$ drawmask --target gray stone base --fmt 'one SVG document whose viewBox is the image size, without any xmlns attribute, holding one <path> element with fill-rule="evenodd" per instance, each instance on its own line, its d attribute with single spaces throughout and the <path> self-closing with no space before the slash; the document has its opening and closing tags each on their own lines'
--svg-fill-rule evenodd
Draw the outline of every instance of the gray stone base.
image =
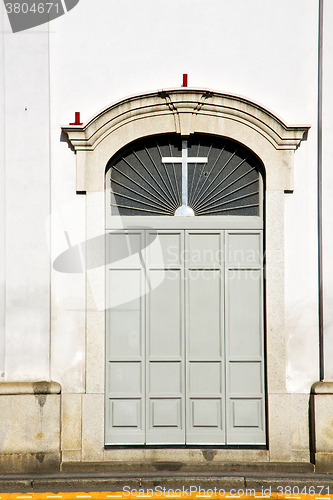
<svg viewBox="0 0 333 500">
<path fill-rule="evenodd" d="M 316 452 L 315 455 L 315 464 L 316 472 L 320 473 L 323 472 L 333 472 L 333 453 L 326 453 Z"/>
<path fill-rule="evenodd" d="M 60 471 L 60 453 L 48 453 L 38 452 L 40 453 L 22 454 L 12 454 L 8 455 L 0 454 L 0 473 L 34 473 L 53 472 Z"/>
<path fill-rule="evenodd" d="M 320 381 L 313 384 L 312 389 L 311 419 L 312 421 L 311 431 L 312 437 L 313 457 L 314 459 L 316 472 L 333 472 L 333 382 Z"/>
<path fill-rule="evenodd" d="M 0 382 L 0 469 L 0 473 L 60 471 L 60 385 L 54 382 L 41 382 Z"/>
<path fill-rule="evenodd" d="M 175 472 L 179 474 L 211 473 L 234 472 L 244 472 L 248 471 L 255 472 L 273 472 L 302 473 L 309 473 L 314 472 L 314 465 L 310 463 L 299 463 L 293 462 L 289 463 L 279 462 L 221 462 L 217 461 L 205 462 L 175 462 L 171 461 L 165 462 L 97 462 L 93 463 L 83 462 L 63 462 L 60 469 L 64 472 L 82 472 L 97 473 L 101 472 L 126 473 L 138 474 L 139 473 L 152 474 Z"/>
<path fill-rule="evenodd" d="M 61 426 L 61 386 L 54 382 L 1 382 L 0 387 L 0 473 L 53 472 L 59 471 L 68 472 L 143 472 L 155 474 L 161 471 L 183 473 L 230 471 L 255 471 L 305 473 L 313 471 L 314 463 L 316 473 L 333 472 L 333 382 L 316 382 L 312 388 L 310 412 L 311 461 L 309 457 L 309 446 L 304 447 L 303 453 L 285 458 L 272 456 L 271 450 L 261 449 L 171 449 L 167 448 L 155 449 L 104 449 L 102 444 L 103 436 L 103 420 L 102 395 L 99 411 L 96 413 L 96 406 L 85 405 L 84 417 L 81 421 L 82 399 L 91 395 L 64 395 L 62 403 L 62 415 L 63 421 Z M 308 396 L 304 400 L 305 409 L 308 415 Z M 308 432 L 307 422 L 304 422 L 304 435 Z M 96 404 L 96 396 L 92 400 Z"/>
</svg>

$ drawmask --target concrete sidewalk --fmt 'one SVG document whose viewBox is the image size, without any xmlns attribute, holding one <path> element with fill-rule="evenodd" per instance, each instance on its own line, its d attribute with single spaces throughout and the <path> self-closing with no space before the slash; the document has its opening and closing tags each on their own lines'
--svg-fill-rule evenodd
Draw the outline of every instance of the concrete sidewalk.
<svg viewBox="0 0 333 500">
<path fill-rule="evenodd" d="M 108 464 L 82 464 L 80 471 L 76 464 L 65 464 L 63 472 L 52 473 L 8 474 L 0 474 L 0 492 L 34 492 L 99 491 L 122 492 L 125 487 L 131 490 L 164 488 L 169 489 L 198 488 L 223 490 L 227 491 L 253 489 L 264 494 L 268 490 L 275 491 L 296 496 L 300 493 L 313 495 L 313 499 L 319 495 L 333 494 L 333 473 L 316 473 L 313 465 L 304 463 L 295 464 L 267 463 L 248 464 L 244 463 L 196 463 L 181 465 L 174 463 L 155 463 L 149 465 L 116 463 Z"/>
</svg>

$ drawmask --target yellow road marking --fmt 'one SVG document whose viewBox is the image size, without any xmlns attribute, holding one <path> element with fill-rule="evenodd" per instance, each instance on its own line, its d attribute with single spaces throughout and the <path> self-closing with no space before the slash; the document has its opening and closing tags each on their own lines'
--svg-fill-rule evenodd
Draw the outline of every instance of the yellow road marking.
<svg viewBox="0 0 333 500">
<path fill-rule="evenodd" d="M 193 500 L 201 498 L 210 498 L 216 500 L 236 499 L 249 500 L 258 500 L 262 499 L 269 500 L 333 500 L 333 495 L 323 495 L 313 496 L 309 494 L 298 494 L 298 496 L 280 494 L 273 492 L 268 495 L 259 494 L 263 492 L 258 491 L 258 495 L 245 494 L 239 495 L 223 495 L 215 494 L 211 495 L 199 494 L 196 491 L 190 494 L 178 494 L 169 495 L 167 491 L 162 495 L 161 492 L 145 495 L 140 495 L 139 490 L 135 489 L 133 493 L 129 492 L 124 493 L 120 491 L 114 492 L 107 492 L 103 491 L 93 492 L 45 492 L 41 493 L 37 492 L 29 492 L 27 495 L 22 492 L 8 493 L 0 493 L 0 500 L 22 500 L 26 499 L 33 500 L 49 500 L 53 499 L 74 500 L 84 499 L 101 500 L 113 499 L 134 500 L 139 500 L 143 498 L 148 498 L 154 500 L 164 500 L 176 498 L 186 500 Z M 227 491 L 224 493 L 231 493 Z"/>
</svg>

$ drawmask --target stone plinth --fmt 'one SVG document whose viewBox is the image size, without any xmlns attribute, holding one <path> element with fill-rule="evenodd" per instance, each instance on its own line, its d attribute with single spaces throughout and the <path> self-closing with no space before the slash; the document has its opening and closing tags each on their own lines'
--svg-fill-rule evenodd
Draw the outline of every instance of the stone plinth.
<svg viewBox="0 0 333 500">
<path fill-rule="evenodd" d="M 60 398 L 61 386 L 55 382 L 2 382 L 0 386 L 0 413 L 1 417 L 0 430 L 0 472 L 28 472 L 52 470 L 59 470 L 60 464 Z"/>
<path fill-rule="evenodd" d="M 311 409 L 313 440 L 314 457 L 316 469 L 316 472 L 333 472 L 333 382 L 324 381 L 314 383 L 311 390 L 312 394 L 312 400 Z"/>
</svg>

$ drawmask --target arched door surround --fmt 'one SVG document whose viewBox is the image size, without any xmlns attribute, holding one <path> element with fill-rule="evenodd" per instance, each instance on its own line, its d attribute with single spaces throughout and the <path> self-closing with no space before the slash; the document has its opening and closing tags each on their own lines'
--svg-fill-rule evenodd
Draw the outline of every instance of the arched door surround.
<svg viewBox="0 0 333 500">
<path fill-rule="evenodd" d="M 162 133 L 175 133 L 185 137 L 195 133 L 208 133 L 232 139 L 247 147 L 255 153 L 265 165 L 266 173 L 266 190 L 293 190 L 293 152 L 306 137 L 309 126 L 288 126 L 279 118 L 261 106 L 241 97 L 206 90 L 185 88 L 159 91 L 126 98 L 104 109 L 82 125 L 62 126 L 76 152 L 77 160 L 77 191 L 103 191 L 105 167 L 110 158 L 120 149 L 136 139 Z"/>
<path fill-rule="evenodd" d="M 291 438 L 288 434 L 284 420 L 275 409 L 283 407 L 287 415 L 289 406 L 289 397 L 286 388 L 284 281 L 284 192 L 293 192 L 293 174 L 294 152 L 306 137 L 309 126 L 289 126 L 265 108 L 244 98 L 203 89 L 178 88 L 142 94 L 124 99 L 104 109 L 81 126 L 73 125 L 62 127 L 76 153 L 77 177 L 77 192 L 87 192 L 87 238 L 105 232 L 105 173 L 108 162 L 119 150 L 135 140 L 162 134 L 176 134 L 185 139 L 195 134 L 207 134 L 231 140 L 243 145 L 260 159 L 265 169 L 265 219 L 266 339 L 267 387 L 269 454 L 268 460 L 288 461 L 292 455 Z M 105 346 L 105 311 L 101 308 L 96 308 L 94 296 L 87 286 L 87 312 L 86 321 L 87 351 L 86 392 L 96 408 L 96 416 L 103 429 L 104 421 Z M 98 432 L 94 438 L 94 460 L 98 461 L 113 456 L 111 450 L 104 450 L 104 432 Z M 146 450 L 139 460 L 151 460 L 150 450 Z M 181 459 L 191 459 L 183 449 Z M 105 288 L 101 281 L 101 296 L 105 296 Z M 82 433 L 88 424 L 83 418 Z M 126 459 L 126 450 L 122 450 L 122 458 Z M 92 258 L 88 252 L 87 261 Z M 282 434 L 285 438 L 281 445 Z M 134 453 L 130 450 L 129 457 Z"/>
</svg>

